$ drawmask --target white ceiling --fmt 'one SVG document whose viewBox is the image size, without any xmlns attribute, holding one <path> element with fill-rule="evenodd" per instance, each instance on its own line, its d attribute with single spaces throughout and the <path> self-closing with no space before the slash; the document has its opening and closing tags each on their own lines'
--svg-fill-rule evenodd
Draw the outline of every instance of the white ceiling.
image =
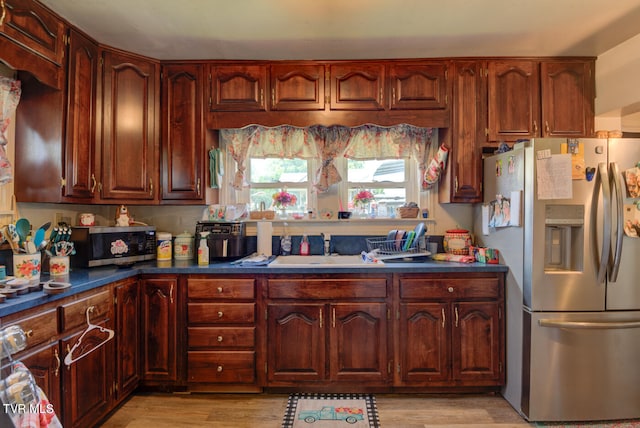
<svg viewBox="0 0 640 428">
<path fill-rule="evenodd" d="M 158 59 L 363 59 L 483 56 L 597 56 L 640 32 L 640 0 L 180 0 L 40 0 L 46 5 L 101 43 Z"/>
</svg>

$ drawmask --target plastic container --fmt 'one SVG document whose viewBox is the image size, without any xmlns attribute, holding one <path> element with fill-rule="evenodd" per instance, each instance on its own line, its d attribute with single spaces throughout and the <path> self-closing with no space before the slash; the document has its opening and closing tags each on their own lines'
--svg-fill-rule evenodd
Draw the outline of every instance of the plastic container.
<svg viewBox="0 0 640 428">
<path fill-rule="evenodd" d="M 170 233 L 162 232 L 157 232 L 157 261 L 170 261 L 172 257 L 172 236 Z"/>
<path fill-rule="evenodd" d="M 197 259 L 199 264 L 197 265 L 208 266 L 210 261 L 209 253 L 209 249 L 207 239 L 208 232 L 202 232 L 200 236 L 200 240 L 198 250 L 198 255 Z"/>
<path fill-rule="evenodd" d="M 303 235 L 299 248 L 299 254 L 302 255 L 310 255 L 310 247 L 307 235 Z"/>
<path fill-rule="evenodd" d="M 177 235 L 174 241 L 174 258 L 177 260 L 189 260 L 193 259 L 194 255 L 194 247 L 193 236 L 187 232 Z"/>
</svg>

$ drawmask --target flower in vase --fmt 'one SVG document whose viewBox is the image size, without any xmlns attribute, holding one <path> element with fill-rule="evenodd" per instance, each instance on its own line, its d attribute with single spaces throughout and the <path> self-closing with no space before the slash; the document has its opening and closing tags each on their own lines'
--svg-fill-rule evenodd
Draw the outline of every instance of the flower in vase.
<svg viewBox="0 0 640 428">
<path fill-rule="evenodd" d="M 273 204 L 276 208 L 281 209 L 291 206 L 296 205 L 297 201 L 297 197 L 293 194 L 283 190 L 279 192 L 274 193 L 272 197 L 273 199 Z"/>
<path fill-rule="evenodd" d="M 368 190 L 361 190 L 355 194 L 353 198 L 353 202 L 356 207 L 361 206 L 363 206 L 369 203 L 374 200 L 374 195 Z"/>
</svg>

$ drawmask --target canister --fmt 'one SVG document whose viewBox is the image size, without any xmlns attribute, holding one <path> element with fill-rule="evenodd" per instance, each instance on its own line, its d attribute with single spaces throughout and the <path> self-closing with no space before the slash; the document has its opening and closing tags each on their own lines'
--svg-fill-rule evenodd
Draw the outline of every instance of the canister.
<svg viewBox="0 0 640 428">
<path fill-rule="evenodd" d="M 171 233 L 163 232 L 158 232 L 156 236 L 157 236 L 157 260 L 162 261 L 171 260 L 172 256 L 172 237 Z"/>
<path fill-rule="evenodd" d="M 193 259 L 194 255 L 193 236 L 187 232 L 177 235 L 174 241 L 174 258 L 177 260 L 188 260 Z"/>
<path fill-rule="evenodd" d="M 462 229 L 451 229 L 447 230 L 444 236 L 443 245 L 446 252 L 450 254 L 463 255 L 469 255 L 469 251 L 472 243 L 472 239 L 470 234 L 468 230 Z"/>
</svg>

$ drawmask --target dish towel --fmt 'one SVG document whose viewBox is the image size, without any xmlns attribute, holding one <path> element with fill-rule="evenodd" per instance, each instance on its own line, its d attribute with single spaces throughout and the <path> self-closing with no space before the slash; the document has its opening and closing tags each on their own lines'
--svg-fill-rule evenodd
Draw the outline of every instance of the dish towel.
<svg viewBox="0 0 640 428">
<path fill-rule="evenodd" d="M 467 255 L 459 255 L 444 253 L 438 253 L 431 256 L 433 260 L 440 261 L 456 262 L 465 263 L 472 263 L 476 261 L 475 256 Z"/>
<path fill-rule="evenodd" d="M 209 157 L 210 161 L 209 165 L 210 171 L 210 188 L 215 189 L 219 188 L 219 177 L 224 176 L 224 168 L 222 156 L 222 151 L 218 148 L 212 148 L 209 152 Z"/>
<path fill-rule="evenodd" d="M 37 391 L 39 398 L 37 405 L 27 409 L 30 411 L 27 411 L 11 415 L 12 422 L 16 428 L 62 428 L 62 425 L 54 411 L 53 407 L 40 387 L 37 387 Z M 32 411 L 37 408 L 39 412 Z"/>
</svg>

